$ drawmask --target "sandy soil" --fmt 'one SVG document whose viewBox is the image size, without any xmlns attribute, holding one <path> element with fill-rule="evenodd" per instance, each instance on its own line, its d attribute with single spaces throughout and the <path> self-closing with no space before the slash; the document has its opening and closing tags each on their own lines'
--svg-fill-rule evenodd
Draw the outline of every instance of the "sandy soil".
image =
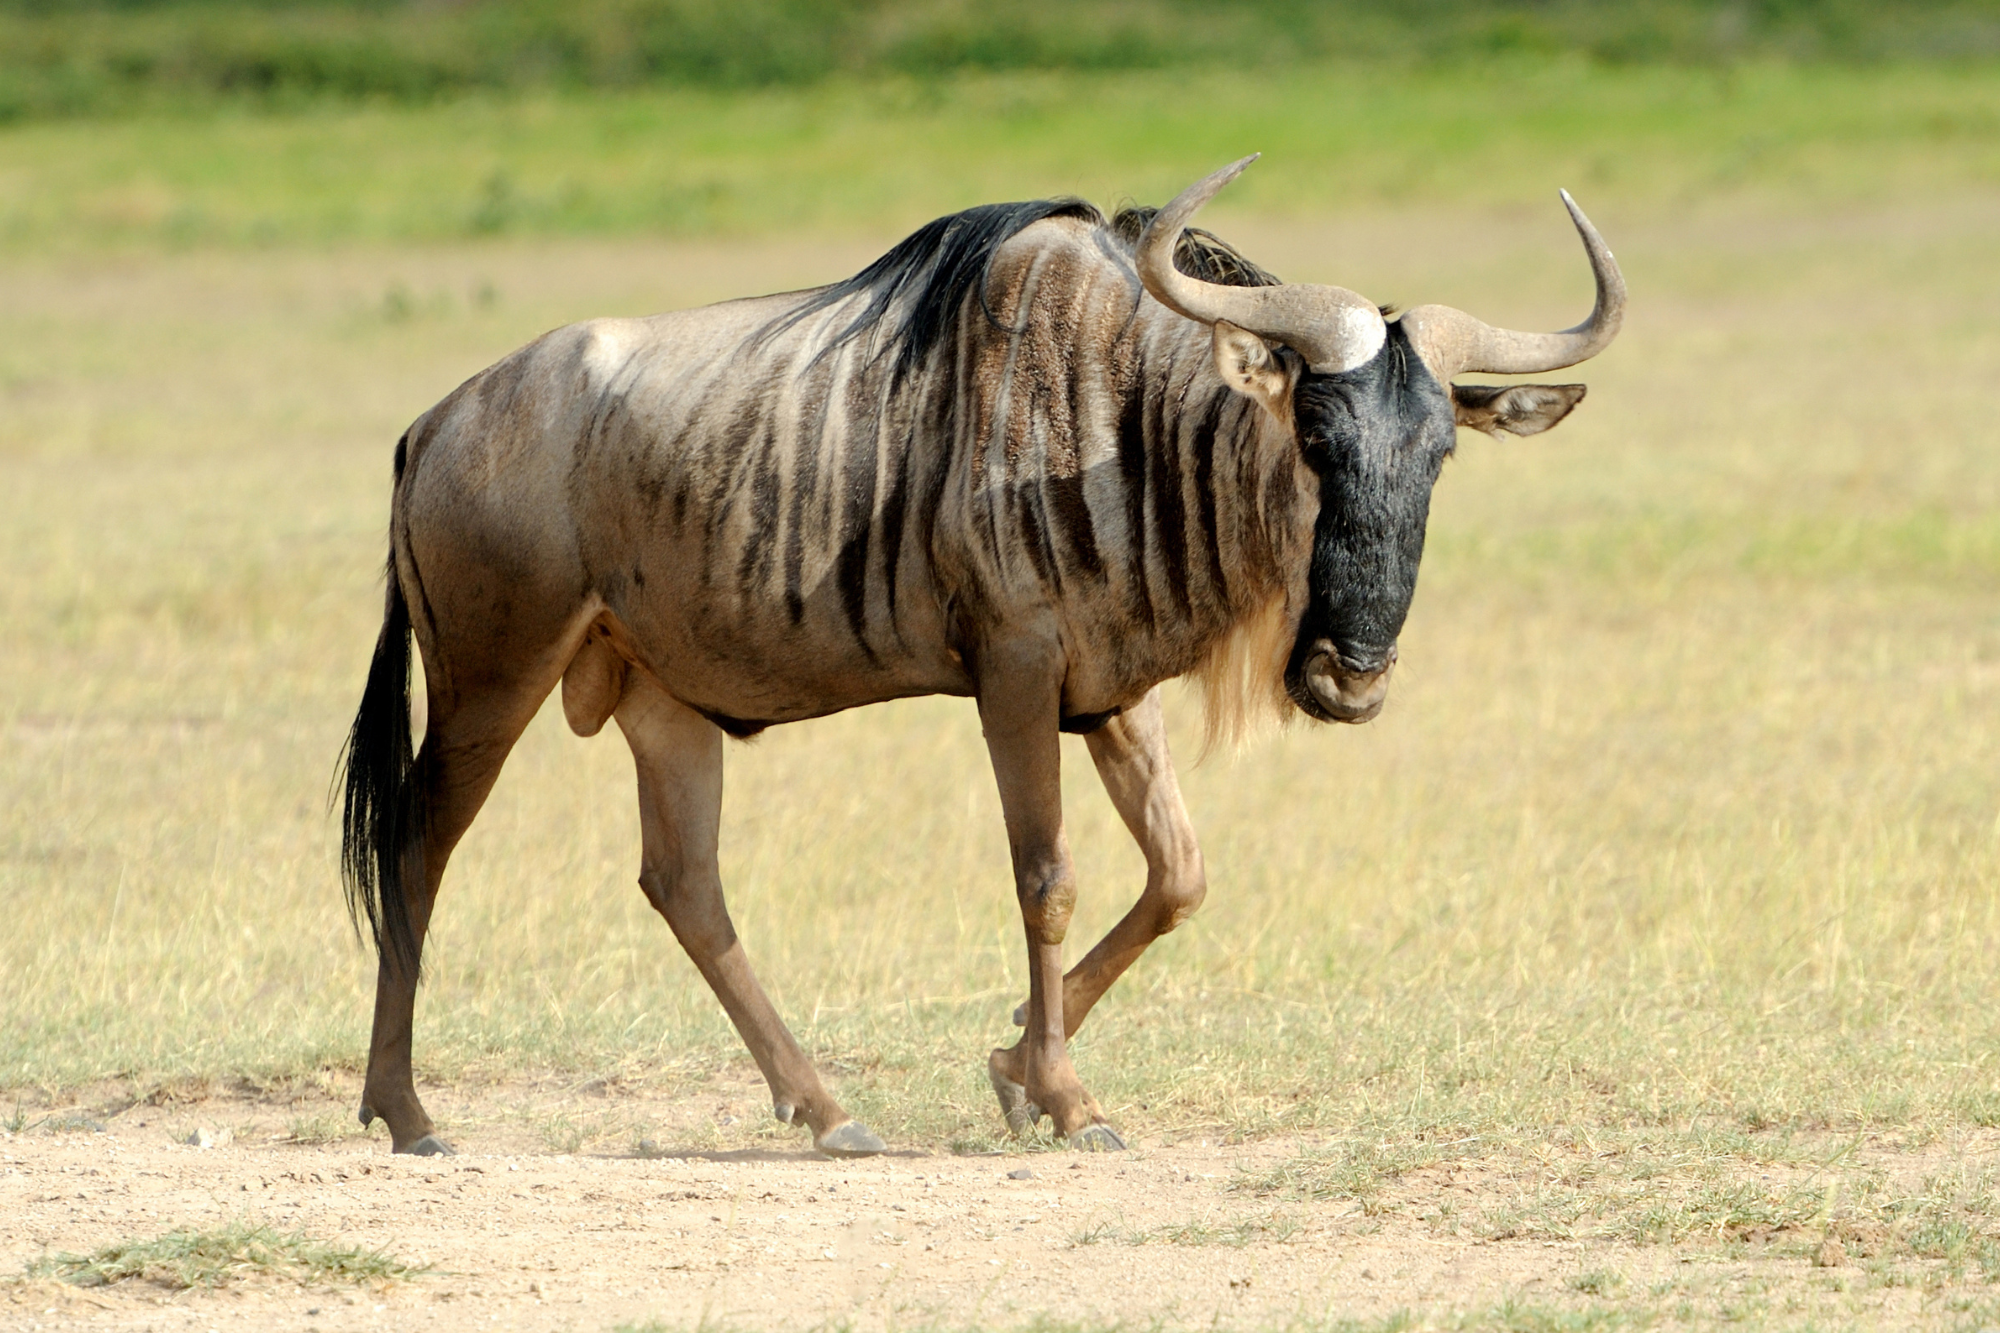
<svg viewBox="0 0 2000 1333">
<path fill-rule="evenodd" d="M 1870 1284 L 1815 1268 L 1796 1246 L 1690 1248 L 1483 1238 L 1438 1224 L 1440 1205 L 1470 1219 L 1509 1188 L 1503 1171 L 1472 1161 L 1412 1174 L 1369 1204 L 1276 1202 L 1241 1190 L 1239 1177 L 1309 1146 L 1298 1142 L 1138 1144 L 1124 1154 L 895 1152 L 869 1161 L 825 1161 L 804 1147 L 698 1152 L 659 1142 L 604 1155 L 552 1153 L 521 1129 L 460 1127 L 456 1158 L 392 1158 L 381 1136 L 301 1144 L 291 1134 L 300 1106 L 220 1096 L 178 1105 L 51 1113 L 0 1140 L 0 1273 L 19 1274 L 36 1256 L 246 1218 L 388 1250 L 434 1268 L 415 1281 L 368 1289 L 258 1279 L 215 1290 L 177 1291 L 140 1279 L 88 1290 L 18 1277 L 0 1286 L 0 1328 L 610 1330 L 634 1323 L 790 1329 L 837 1321 L 857 1328 L 1015 1326 L 1040 1316 L 1141 1326 L 1274 1327 L 1300 1319 L 1479 1310 L 1510 1300 L 1559 1309 L 1592 1304 L 1571 1282 L 1585 1271 L 1617 1271 L 1621 1300 L 1724 1312 L 1746 1294 L 1764 1309 L 1814 1309 L 1843 1323 L 1911 1326 L 1947 1312 L 1910 1284 Z M 457 1095 L 485 1104 L 546 1094 L 490 1087 Z M 448 1116 L 451 1092 L 426 1094 Z M 1939 1165 L 1895 1154 L 1913 1172 Z M 206 1128 L 213 1147 L 183 1141 Z"/>
</svg>

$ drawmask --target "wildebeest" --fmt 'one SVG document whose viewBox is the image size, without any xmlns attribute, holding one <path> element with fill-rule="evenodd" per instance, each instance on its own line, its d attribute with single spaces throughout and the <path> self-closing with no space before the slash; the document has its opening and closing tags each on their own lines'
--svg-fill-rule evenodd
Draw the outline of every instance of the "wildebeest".
<svg viewBox="0 0 2000 1333">
<path fill-rule="evenodd" d="M 447 858 L 481 806 L 512 745 L 559 679 L 569 726 L 585 736 L 615 718 L 635 758 L 644 842 L 640 883 L 719 998 L 768 1082 L 779 1121 L 804 1120 L 821 1152 L 864 1155 L 884 1146 L 829 1094 L 755 978 L 726 910 L 716 862 L 724 738 L 880 700 L 941 693 L 975 698 L 1001 797 L 1031 966 L 1022 1038 L 989 1056 L 990 1080 L 1016 1133 L 1046 1116 L 1079 1146 L 1123 1146 L 1074 1072 L 1065 1044 L 1116 977 L 1203 900 L 1205 874 L 1168 751 L 1157 686 L 1192 672 L 1208 687 L 1211 723 L 1267 707 L 1358 723 L 1380 711 L 1418 571 L 1431 491 L 1460 425 L 1527 435 L 1553 426 L 1584 396 L 1582 385 L 1453 386 L 1460 372 L 1535 373 L 1571 365 L 1603 350 L 1620 326 L 1625 287 L 1609 249 L 1565 194 L 1597 279 L 1591 317 L 1561 334 L 1511 333 L 1440 305 L 1394 316 L 1346 288 L 1282 284 L 1188 221 L 1250 158 L 1191 186 L 1155 215 L 1130 210 L 1111 220 L 1075 199 L 983 206 L 931 222 L 845 282 L 650 318 L 597 320 L 553 331 L 468 381 L 413 423 L 395 450 L 386 614 L 346 753 L 343 859 L 351 906 L 367 919 L 380 958 L 376 1010 L 360 1118 L 386 1120 L 397 1152 L 447 1152 L 413 1089 L 410 1028 L 423 942 Z M 1059 732 L 1078 732 L 1149 866 L 1145 890 L 1123 919 L 1066 975 L 1061 953 L 1076 893 L 1060 815 Z M 412 632 L 424 663 L 429 715 L 421 750 L 412 755 L 408 691 Z"/>
</svg>

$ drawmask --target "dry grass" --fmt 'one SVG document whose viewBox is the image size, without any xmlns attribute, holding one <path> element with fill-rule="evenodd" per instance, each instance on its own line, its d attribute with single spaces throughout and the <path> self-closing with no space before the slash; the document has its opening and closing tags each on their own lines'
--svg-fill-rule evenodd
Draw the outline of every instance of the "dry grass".
<svg viewBox="0 0 2000 1333">
<path fill-rule="evenodd" d="M 29 1275 L 90 1287 L 141 1278 L 174 1289 L 214 1288 L 256 1277 L 284 1279 L 300 1283 L 334 1282 L 377 1285 L 414 1277 L 423 1270 L 380 1250 L 371 1250 L 324 1241 L 299 1232 L 281 1232 L 261 1223 L 239 1222 L 205 1230 L 177 1230 L 146 1241 L 115 1242 L 83 1255 L 65 1253 L 48 1256 L 30 1265 Z"/>
<path fill-rule="evenodd" d="M 1868 1131 L 1918 1140 L 1998 1119 L 1995 705 L 2000 698 L 2000 473 L 1989 420 L 2000 351 L 2000 199 L 1976 189 L 1826 215 L 1758 200 L 1629 205 L 1586 197 L 1629 268 L 1635 315 L 1575 419 L 1534 442 L 1467 441 L 1440 486 L 1427 566 L 1390 711 L 1364 730 L 1300 729 L 1185 775 L 1212 872 L 1208 906 L 1115 990 L 1079 1043 L 1083 1075 L 1121 1124 L 1148 1137 L 1330 1133 L 1389 1155 L 1335 1164 L 1321 1195 L 1351 1195 L 1426 1145 L 1542 1142 L 1551 1128 L 1643 1141 Z M 659 308 L 850 272 L 872 246 L 496 242 L 469 246 L 10 263 L 0 280 L 0 899 L 7 903 L 0 1079 L 32 1112 L 45 1093 L 98 1080 L 358 1078 L 372 971 L 341 916 L 323 793 L 374 636 L 389 447 L 403 424 L 462 377 L 547 325 L 591 313 Z M 736 917 L 781 1006 L 855 1112 L 899 1142 L 987 1142 L 998 1130 L 979 1057 L 1008 1027 L 1023 981 L 999 815 L 969 705 L 934 699 L 859 711 L 731 747 L 724 859 Z M 615 738 L 578 742 L 550 714 L 533 727 L 452 869 L 417 1031 L 420 1068 L 451 1080 L 529 1068 L 680 1083 L 741 1060 L 734 1034 L 639 893 L 631 769 Z M 1236 224 L 1230 234 L 1287 276 L 1343 280 L 1388 300 L 1444 299 L 1522 326 L 1569 323 L 1588 280 L 1538 182 L 1533 206 Z M 1824 1195 L 1728 1198 L 1669 1144 L 1675 1195 L 1647 1213 L 1636 1177 L 1547 1186 L 1522 1212 L 1523 1235 L 1587 1227 L 1601 1198 L 1624 1235 L 1688 1236 L 1825 1208 Z M 1074 746 L 1070 803 L 1086 943 L 1137 891 L 1142 867 Z M 1990 1223 L 1945 1209 L 1930 1247 L 1979 1271 Z M 638 1127 L 550 1119 L 552 1148 L 630 1139 Z M 715 1126 L 718 1145 L 789 1132 L 749 1121 Z"/>
<path fill-rule="evenodd" d="M 1414 1218 L 1439 1236 L 1674 1247 L 1702 1251 L 1776 1253 L 1837 1267 L 1850 1263 L 1930 1287 L 2000 1281 L 2000 1206 L 1996 1206 L 1992 1168 L 1972 1160 L 1912 1175 L 1894 1154 L 1851 1160 L 1863 1137 L 1590 1127 L 1560 1129 L 1539 1138 L 1488 1136 L 1452 1144 L 1334 1141 L 1327 1146 L 1239 1176 L 1233 1188 L 1250 1196 L 1323 1204 L 1347 1203 L 1349 1216 Z"/>
</svg>

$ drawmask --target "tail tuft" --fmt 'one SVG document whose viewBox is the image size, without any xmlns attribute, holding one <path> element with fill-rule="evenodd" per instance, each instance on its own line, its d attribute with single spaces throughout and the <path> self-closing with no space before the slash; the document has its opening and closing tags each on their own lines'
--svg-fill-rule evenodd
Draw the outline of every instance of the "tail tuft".
<svg viewBox="0 0 2000 1333">
<path fill-rule="evenodd" d="M 422 876 L 422 809 L 410 728 L 411 620 L 392 556 L 388 566 L 385 615 L 359 708 L 343 752 L 336 784 L 343 792 L 341 863 L 349 911 L 358 931 L 364 915 L 379 957 L 412 968 L 418 963 L 418 950 L 409 912 L 407 885 Z"/>
</svg>

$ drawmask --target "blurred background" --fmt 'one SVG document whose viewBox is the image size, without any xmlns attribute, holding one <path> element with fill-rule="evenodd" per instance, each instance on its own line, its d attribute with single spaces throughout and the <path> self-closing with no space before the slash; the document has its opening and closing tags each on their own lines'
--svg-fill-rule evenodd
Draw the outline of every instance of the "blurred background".
<svg viewBox="0 0 2000 1333">
<path fill-rule="evenodd" d="M 1511 58 L 1569 59 L 1620 67 L 1667 63 L 1716 67 L 1757 60 L 1851 62 L 1978 60 L 2000 54 L 2000 17 L 1981 0 L 1633 0 L 1622 5 L 1581 0 L 1420 0 L 1394 5 L 1343 0 L 1114 0 L 1065 5 L 1044 0 L 569 0 L 6 0 L 3 111 L 9 118 L 143 109 L 229 99 L 275 108 L 334 97 L 423 104 L 478 92 L 797 87 L 838 77 L 948 79 L 971 72 L 1236 69 L 1267 72 L 1329 63 L 1406 71 Z"/>
<path fill-rule="evenodd" d="M 1289 165 L 1246 180 L 1233 206 L 1314 210 L 1378 200 L 1521 200 L 1524 171 L 1646 199 L 1808 184 L 1886 190 L 1989 151 L 1992 125 L 1984 74 L 2000 54 L 2000 8 L 1989 2 L 1819 0 L 1377 4 L 1278 0 L 1129 0 L 1123 3 L 923 0 L 493 0 L 332 3 L 0 0 L 0 124 L 10 128 L 7 171 L 0 179 L 0 238 L 16 243 L 143 241 L 173 244 L 540 234 L 703 235 L 830 225 L 899 226 L 1003 192 L 1163 192 L 1209 158 L 1235 156 L 1246 133 Z"/>
<path fill-rule="evenodd" d="M 1437 492 L 1429 551 L 1389 710 L 1365 729 L 1298 728 L 1195 766 L 1193 701 L 1168 697 L 1211 876 L 1208 906 L 1128 975 L 1081 1036 L 1082 1074 L 1125 1128 L 1154 1136 L 1318 1130 L 1493 1143 L 1560 1121 L 1606 1134 L 1886 1127 L 1913 1134 L 2000 1122 L 1997 705 L 2000 695 L 2000 6 L 1993 3 L 1461 3 L 605 0 L 318 4 L 0 2 L 0 904 L 0 1089 L 19 1104 L 234 1087 L 353 1099 L 374 972 L 343 918 L 325 795 L 377 630 L 391 449 L 404 425 L 463 379 L 553 325 L 824 282 L 851 273 L 927 217 L 982 201 L 1064 194 L 1152 204 L 1244 152 L 1266 154 L 1203 220 L 1282 278 L 1344 283 L 1385 302 L 1445 301 L 1511 327 L 1565 327 L 1588 310 L 1591 278 L 1554 193 L 1570 187 L 1617 249 L 1632 287 L 1631 318 L 1571 421 L 1535 440 L 1464 439 Z M 779 1003 L 856 1113 L 903 1142 L 983 1143 L 999 1131 L 981 1065 L 1023 989 L 1005 842 L 970 705 L 921 699 L 795 726 L 731 749 L 724 868 L 738 922 Z M 689 1095 L 747 1084 L 736 1038 L 639 892 L 631 768 L 615 735 L 579 742 L 546 712 L 525 739 L 447 879 L 417 1031 L 419 1069 L 451 1081 L 612 1079 Z M 1068 799 L 1083 890 L 1079 951 L 1137 894 L 1144 870 L 1074 745 Z M 601 1102 L 534 1112 L 554 1145 L 617 1144 L 648 1130 Z M 699 1112 L 677 1131 L 720 1146 L 779 1132 L 754 1115 Z M 443 1110 L 454 1134 L 525 1105 L 475 1093 Z M 359 1134 L 346 1109 L 290 1121 L 295 1136 Z"/>
</svg>

